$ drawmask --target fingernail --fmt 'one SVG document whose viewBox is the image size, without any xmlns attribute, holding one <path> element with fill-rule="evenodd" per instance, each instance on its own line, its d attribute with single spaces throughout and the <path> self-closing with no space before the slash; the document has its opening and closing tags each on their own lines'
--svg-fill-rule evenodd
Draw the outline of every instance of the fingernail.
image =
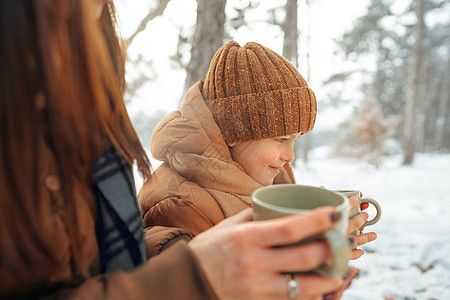
<svg viewBox="0 0 450 300">
<path fill-rule="evenodd" d="M 355 240 L 356 239 L 352 236 L 348 237 L 348 240 L 351 246 L 354 246 Z"/>
<path fill-rule="evenodd" d="M 332 222 L 336 222 L 337 221 L 341 218 L 342 214 L 339 212 L 334 212 L 330 217 Z"/>
<path fill-rule="evenodd" d="M 345 282 L 347 280 L 351 277 L 351 273 L 350 270 L 346 273 L 347 274 L 342 277 L 342 278 Z"/>
<path fill-rule="evenodd" d="M 332 300 L 334 298 L 334 294 L 333 293 L 329 293 L 323 296 L 323 300 Z"/>
</svg>

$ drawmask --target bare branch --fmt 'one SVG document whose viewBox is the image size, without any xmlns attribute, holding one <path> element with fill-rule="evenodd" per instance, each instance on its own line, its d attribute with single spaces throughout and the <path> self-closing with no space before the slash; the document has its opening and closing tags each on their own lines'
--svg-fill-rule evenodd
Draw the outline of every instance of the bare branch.
<svg viewBox="0 0 450 300">
<path fill-rule="evenodd" d="M 170 0 L 159 0 L 159 2 L 158 6 L 154 9 L 149 11 L 149 12 L 146 16 L 141 22 L 138 26 L 135 31 L 126 41 L 126 45 L 127 47 L 131 44 L 134 39 L 140 32 L 144 31 L 149 21 L 150 21 L 157 17 L 162 15 L 164 12 Z"/>
</svg>

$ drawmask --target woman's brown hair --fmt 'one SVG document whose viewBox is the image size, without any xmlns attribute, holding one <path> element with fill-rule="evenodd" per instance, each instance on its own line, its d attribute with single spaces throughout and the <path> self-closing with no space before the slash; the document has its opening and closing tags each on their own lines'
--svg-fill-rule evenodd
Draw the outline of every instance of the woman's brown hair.
<svg viewBox="0 0 450 300">
<path fill-rule="evenodd" d="M 92 201 L 92 194 L 90 199 L 81 200 L 75 196 L 74 183 L 81 183 L 87 190 L 92 186 L 91 169 L 96 158 L 108 147 L 114 146 L 132 166 L 135 161 L 144 178 L 150 174 L 150 163 L 129 120 L 122 97 L 124 86 L 124 56 L 116 33 L 114 8 L 112 4 L 105 5 L 100 20 L 96 20 L 91 7 L 93 0 L 79 1 L 55 0 L 16 0 L 12 1 L 0 1 L 0 185 L 4 190 L 0 190 L 0 268 L 7 263 L 8 253 L 12 252 L 22 260 L 24 269 L 31 260 L 29 273 L 34 266 L 46 266 L 50 273 L 54 263 L 43 240 L 35 212 L 39 207 L 39 176 L 38 163 L 42 157 L 39 145 L 44 141 L 50 150 L 56 163 L 63 193 L 69 233 L 74 241 L 73 246 L 74 266 L 85 270 L 81 251 L 82 241 L 77 229 L 77 217 L 72 213 L 78 201 Z"/>
</svg>

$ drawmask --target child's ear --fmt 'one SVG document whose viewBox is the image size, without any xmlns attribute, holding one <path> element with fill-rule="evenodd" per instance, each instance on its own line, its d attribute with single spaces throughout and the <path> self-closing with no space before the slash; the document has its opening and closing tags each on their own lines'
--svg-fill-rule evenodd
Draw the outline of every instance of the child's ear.
<svg viewBox="0 0 450 300">
<path fill-rule="evenodd" d="M 229 148 L 230 147 L 234 147 L 236 145 L 236 141 L 232 142 L 226 142 Z"/>
</svg>

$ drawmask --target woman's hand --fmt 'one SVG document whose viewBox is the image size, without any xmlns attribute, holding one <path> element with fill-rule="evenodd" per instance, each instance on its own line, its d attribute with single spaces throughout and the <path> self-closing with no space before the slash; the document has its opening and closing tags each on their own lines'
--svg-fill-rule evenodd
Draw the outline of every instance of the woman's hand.
<svg viewBox="0 0 450 300">
<path fill-rule="evenodd" d="M 323 300 L 332 300 L 341 299 L 342 296 L 346 289 L 349 288 L 354 278 L 355 279 L 359 274 L 359 269 L 358 269 L 354 267 L 350 267 L 350 270 L 348 275 L 344 280 L 344 286 L 336 292 L 328 294 L 324 296 L 323 295 Z"/>
<path fill-rule="evenodd" d="M 330 257 L 330 250 L 325 242 L 317 242 L 293 247 L 274 248 L 274 246 L 290 244 L 331 228 L 341 215 L 334 208 L 325 207 L 314 210 L 310 213 L 263 221 L 252 221 L 252 210 L 248 209 L 232 217 L 227 219 L 210 229 L 196 236 L 189 244 L 191 248 L 196 255 L 211 285 L 221 299 L 288 299 L 287 277 L 283 272 L 307 271 L 312 270 L 321 265 Z M 294 299 L 322 299 L 324 295 L 336 293 L 344 289 L 349 282 L 343 278 L 328 278 L 311 275 L 299 275 L 300 294 Z"/>
<path fill-rule="evenodd" d="M 355 249 L 352 250 L 351 259 L 353 260 L 357 259 L 364 254 L 364 250 L 355 248 L 362 245 L 363 245 L 376 239 L 377 237 L 376 232 L 371 232 L 363 234 L 362 232 L 358 235 L 351 235 L 351 233 L 360 228 L 367 220 L 369 216 L 366 212 L 362 212 L 349 220 L 347 232 L 354 240 L 353 245 L 354 243 Z M 357 205 L 359 202 L 357 197 L 349 197 L 350 205 L 350 210 Z M 362 203 L 361 206 L 361 210 L 367 209 L 369 203 Z"/>
</svg>

